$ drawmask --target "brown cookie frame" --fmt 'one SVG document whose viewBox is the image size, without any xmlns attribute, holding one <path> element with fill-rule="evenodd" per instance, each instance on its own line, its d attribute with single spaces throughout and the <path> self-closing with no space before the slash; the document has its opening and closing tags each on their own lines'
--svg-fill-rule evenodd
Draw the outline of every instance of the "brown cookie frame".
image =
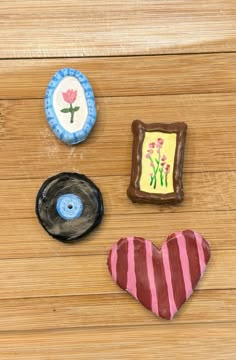
<svg viewBox="0 0 236 360">
<path fill-rule="evenodd" d="M 184 151 L 187 128 L 187 124 L 183 122 L 179 122 L 168 124 L 156 123 L 146 124 L 139 120 L 135 120 L 132 124 L 133 140 L 132 162 L 132 166 L 130 184 L 127 193 L 129 198 L 134 202 L 138 202 L 145 203 L 145 202 L 158 204 L 165 203 L 175 203 L 183 201 L 184 196 L 182 180 L 182 173 L 184 158 Z M 145 135 L 145 132 L 152 132 L 173 133 L 177 133 L 175 155 L 174 159 L 173 182 L 174 192 L 163 194 L 145 192 L 140 190 L 139 184 L 142 171 L 142 147 Z"/>
</svg>

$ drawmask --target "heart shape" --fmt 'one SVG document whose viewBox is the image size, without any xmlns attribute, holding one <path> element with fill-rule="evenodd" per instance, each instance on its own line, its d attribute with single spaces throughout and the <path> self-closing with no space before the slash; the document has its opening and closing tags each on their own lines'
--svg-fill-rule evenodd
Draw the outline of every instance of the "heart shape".
<svg viewBox="0 0 236 360">
<path fill-rule="evenodd" d="M 189 230 L 173 233 L 168 236 L 160 249 L 150 241 L 137 237 L 131 237 L 121 238 L 111 249 L 108 258 L 108 267 L 113 279 L 120 287 L 128 292 L 148 309 L 157 315 L 168 320 L 172 319 L 179 309 L 191 295 L 198 282 L 205 272 L 206 266 L 210 258 L 210 248 L 208 242 L 197 232 Z"/>
</svg>

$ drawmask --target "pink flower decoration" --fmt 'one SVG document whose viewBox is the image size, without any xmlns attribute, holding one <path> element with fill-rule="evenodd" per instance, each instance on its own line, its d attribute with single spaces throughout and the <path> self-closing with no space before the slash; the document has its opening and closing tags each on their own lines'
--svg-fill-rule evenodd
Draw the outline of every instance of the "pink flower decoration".
<svg viewBox="0 0 236 360">
<path fill-rule="evenodd" d="M 159 143 L 161 145 L 163 145 L 164 141 L 164 139 L 160 138 L 157 139 L 157 143 Z"/>
<path fill-rule="evenodd" d="M 153 154 L 153 150 L 151 149 L 146 151 L 148 151 L 148 153 Z"/>
<path fill-rule="evenodd" d="M 153 175 L 153 173 L 150 173 L 151 178 Z"/>
<path fill-rule="evenodd" d="M 146 158 L 149 159 L 150 155 L 148 154 L 146 154 Z"/>
<path fill-rule="evenodd" d="M 149 143 L 149 148 L 154 148 L 155 146 L 155 142 L 151 142 L 153 143 Z"/>
<path fill-rule="evenodd" d="M 170 166 L 168 163 L 165 168 L 165 172 L 167 175 L 170 171 Z"/>
<path fill-rule="evenodd" d="M 164 154 L 161 159 L 163 161 L 165 161 L 167 158 L 166 154 L 165 156 Z"/>
<path fill-rule="evenodd" d="M 160 149 L 162 146 L 160 143 L 156 143 L 156 148 Z"/>
<path fill-rule="evenodd" d="M 77 92 L 76 90 L 68 89 L 67 91 L 62 93 L 65 103 L 66 102 L 70 104 L 72 104 L 75 100 L 77 96 Z"/>
<path fill-rule="evenodd" d="M 149 164 L 151 165 L 149 166 L 154 167 L 154 164 L 152 163 Z"/>
</svg>

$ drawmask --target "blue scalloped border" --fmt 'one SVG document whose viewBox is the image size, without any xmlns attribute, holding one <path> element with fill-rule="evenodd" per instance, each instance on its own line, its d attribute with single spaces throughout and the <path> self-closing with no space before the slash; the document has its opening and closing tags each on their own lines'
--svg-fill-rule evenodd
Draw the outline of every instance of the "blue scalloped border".
<svg viewBox="0 0 236 360">
<path fill-rule="evenodd" d="M 45 111 L 48 122 L 54 134 L 62 141 L 66 143 L 71 145 L 79 143 L 85 140 L 91 131 L 96 121 L 96 107 L 94 94 L 91 86 L 87 78 L 82 73 L 77 70 L 69 68 L 64 68 L 57 71 L 52 78 L 49 83 L 46 91 L 45 100 Z M 54 110 L 53 103 L 53 95 L 55 90 L 59 84 L 65 76 L 71 76 L 76 78 L 80 83 L 84 90 L 86 100 L 88 108 L 88 113 L 87 118 L 82 129 L 76 132 L 72 133 L 68 132 L 60 123 L 58 119 Z"/>
</svg>

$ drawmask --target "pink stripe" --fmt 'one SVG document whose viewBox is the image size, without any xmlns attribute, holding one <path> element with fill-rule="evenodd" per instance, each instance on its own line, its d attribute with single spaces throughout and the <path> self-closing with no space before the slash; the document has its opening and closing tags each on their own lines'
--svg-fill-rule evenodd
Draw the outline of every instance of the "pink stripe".
<svg viewBox="0 0 236 360">
<path fill-rule="evenodd" d="M 198 252 L 201 275 L 202 276 L 205 270 L 206 266 L 205 262 L 205 258 L 203 248 L 203 240 L 199 233 L 194 232 L 194 233 L 196 240 Z"/>
<path fill-rule="evenodd" d="M 115 245 L 117 244 L 113 245 L 111 255 L 110 262 L 111 260 L 111 271 L 113 280 L 116 282 L 117 278 L 117 245 Z"/>
<path fill-rule="evenodd" d="M 134 239 L 133 237 L 129 237 L 127 238 L 128 242 L 128 264 L 127 283 L 127 290 L 137 299 L 136 277 L 135 270 L 134 251 Z"/>
<path fill-rule="evenodd" d="M 153 265 L 152 256 L 152 244 L 150 241 L 146 240 L 145 239 L 146 255 L 147 271 L 149 282 L 150 289 L 151 293 L 152 303 L 152 312 L 153 312 L 158 315 L 159 315 L 158 311 L 157 294 L 156 286 L 155 281 Z"/>
<path fill-rule="evenodd" d="M 192 293 L 192 285 L 190 272 L 188 254 L 187 256 L 186 241 L 184 235 L 180 232 L 175 234 L 178 243 L 180 258 L 183 275 L 185 287 L 186 297 L 187 300 Z"/>
<path fill-rule="evenodd" d="M 171 273 L 169 259 L 168 248 L 166 243 L 164 243 L 162 247 L 163 262 L 166 280 L 168 293 L 168 297 L 169 301 L 171 318 L 172 319 L 174 315 L 177 311 L 176 305 L 174 299 L 172 283 L 171 277 Z"/>
</svg>

